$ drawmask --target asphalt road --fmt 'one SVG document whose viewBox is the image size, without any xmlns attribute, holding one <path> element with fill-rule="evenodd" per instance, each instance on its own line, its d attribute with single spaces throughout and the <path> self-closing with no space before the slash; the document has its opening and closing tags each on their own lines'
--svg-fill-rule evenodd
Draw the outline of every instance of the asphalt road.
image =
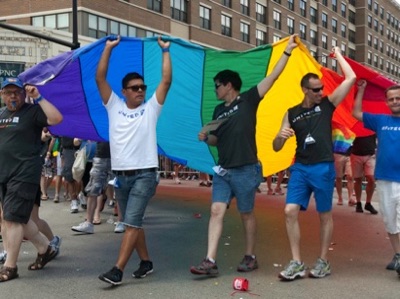
<svg viewBox="0 0 400 299">
<path fill-rule="evenodd" d="M 399 298 L 400 280 L 394 272 L 385 269 L 386 264 L 392 259 L 393 253 L 386 235 L 380 214 L 376 215 L 355 213 L 354 208 L 334 205 L 335 230 L 330 253 L 332 275 L 322 279 L 303 278 L 290 282 L 281 282 L 277 276 L 290 259 L 290 251 L 286 235 L 283 210 L 284 206 L 284 196 L 267 196 L 263 185 L 263 193 L 257 194 L 256 211 L 258 227 L 257 258 L 260 266 L 258 270 L 245 274 L 236 272 L 236 267 L 243 255 L 243 229 L 234 203 L 227 212 L 217 260 L 220 273 L 217 277 L 194 276 L 189 271 L 189 266 L 199 264 L 206 253 L 207 233 L 211 188 L 198 187 L 198 181 L 183 181 L 181 185 L 175 185 L 172 180 L 162 180 L 156 195 L 149 205 L 145 219 L 145 228 L 150 254 L 154 264 L 154 273 L 143 279 L 134 279 L 131 275 L 138 265 L 139 261 L 135 252 L 126 268 L 122 286 L 111 287 L 97 278 L 99 274 L 110 269 L 115 262 L 122 234 L 114 234 L 112 209 L 106 207 L 102 214 L 103 224 L 96 226 L 94 235 L 80 235 L 71 231 L 71 226 L 83 221 L 84 213 L 81 209 L 78 214 L 69 214 L 69 202 L 63 201 L 55 205 L 52 201 L 43 202 L 40 212 L 42 217 L 48 221 L 54 232 L 63 238 L 60 256 L 40 271 L 28 271 L 27 267 L 36 257 L 35 248 L 28 242 L 23 243 L 18 264 L 20 278 L 0 285 L 0 299 L 25 298 L 56 298 L 60 299 L 85 298 L 95 299 L 112 298 L 309 298 Z M 319 219 L 312 204 L 309 210 L 301 214 L 302 250 L 304 263 L 311 268 L 319 253 Z M 234 293 L 232 282 L 237 276 L 249 279 L 249 291 Z M 379 207 L 374 197 L 374 206 Z"/>
</svg>

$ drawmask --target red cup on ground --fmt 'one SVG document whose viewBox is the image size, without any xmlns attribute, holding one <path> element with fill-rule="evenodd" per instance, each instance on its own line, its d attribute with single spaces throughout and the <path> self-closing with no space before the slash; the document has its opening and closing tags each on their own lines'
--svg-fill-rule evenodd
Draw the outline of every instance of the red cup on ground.
<svg viewBox="0 0 400 299">
<path fill-rule="evenodd" d="M 247 291 L 249 287 L 249 283 L 247 279 L 242 277 L 236 277 L 233 281 L 233 287 L 235 290 L 242 291 Z"/>
</svg>

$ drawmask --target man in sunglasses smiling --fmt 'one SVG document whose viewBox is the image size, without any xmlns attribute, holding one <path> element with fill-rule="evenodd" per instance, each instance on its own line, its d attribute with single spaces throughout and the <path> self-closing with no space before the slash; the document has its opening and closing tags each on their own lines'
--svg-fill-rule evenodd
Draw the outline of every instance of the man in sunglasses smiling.
<svg viewBox="0 0 400 299">
<path fill-rule="evenodd" d="M 293 280 L 298 277 L 305 277 L 305 266 L 301 258 L 300 249 L 300 233 L 298 217 L 300 210 L 306 210 L 312 193 L 314 193 L 316 207 L 320 220 L 320 255 L 315 265 L 309 272 L 310 277 L 320 278 L 330 274 L 331 270 L 327 257 L 333 231 L 332 206 L 335 176 L 332 140 L 332 130 L 331 123 L 334 110 L 349 92 L 356 80 L 356 75 L 343 57 L 338 47 L 334 47 L 332 53 L 339 63 L 345 78 L 341 84 L 330 95 L 324 96 L 322 83 L 317 74 L 309 73 L 304 76 L 301 81 L 301 87 L 304 97 L 300 104 L 291 108 L 285 113 L 280 130 L 273 142 L 273 148 L 276 152 L 282 149 L 287 139 L 295 135 L 297 143 L 295 162 L 290 169 L 291 176 L 289 181 L 285 208 L 286 224 L 287 232 L 292 254 L 292 259 L 283 271 L 278 276 L 283 280 Z"/>
<path fill-rule="evenodd" d="M 169 51 L 170 43 L 158 38 L 158 43 L 162 53 L 162 75 L 161 80 L 154 94 L 145 102 L 146 91 L 147 87 L 144 83 L 144 78 L 136 72 L 128 73 L 122 80 L 122 93 L 126 100 L 119 97 L 111 88 L 106 78 L 111 52 L 120 42 L 121 37 L 107 40 L 97 68 L 96 80 L 98 88 L 109 118 L 109 133 L 112 169 L 116 177 L 114 185 L 116 197 L 122 217 L 121 221 L 126 227 L 116 264 L 111 270 L 100 275 L 99 279 L 116 286 L 121 284 L 124 269 L 128 262 L 132 253 L 136 250 L 141 260 L 139 268 L 131 275 L 136 278 L 141 278 L 153 272 L 153 266 L 148 254 L 142 222 L 145 210 L 150 199 L 155 193 L 158 182 L 158 176 L 157 172 L 158 160 L 156 134 L 156 125 L 172 81 L 172 71 Z"/>
</svg>

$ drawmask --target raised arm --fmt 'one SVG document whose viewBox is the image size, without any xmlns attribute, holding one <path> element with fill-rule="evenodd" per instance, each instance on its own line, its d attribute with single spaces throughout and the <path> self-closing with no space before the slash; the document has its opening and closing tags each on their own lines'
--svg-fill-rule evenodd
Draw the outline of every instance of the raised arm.
<svg viewBox="0 0 400 299">
<path fill-rule="evenodd" d="M 112 92 L 112 90 L 106 79 L 108 68 L 109 63 L 109 59 L 111 55 L 112 50 L 115 46 L 119 44 L 120 40 L 120 36 L 115 40 L 107 40 L 102 54 L 100 59 L 98 65 L 96 73 L 96 83 L 100 93 L 102 99 L 104 104 L 107 104 Z"/>
<path fill-rule="evenodd" d="M 292 51 L 296 46 L 297 48 L 297 44 L 295 40 L 297 36 L 297 34 L 290 36 L 288 43 L 285 50 L 282 54 L 279 60 L 270 74 L 261 81 L 257 86 L 260 97 L 264 97 L 264 96 L 272 86 L 284 69 L 292 52 Z"/>
<path fill-rule="evenodd" d="M 346 96 L 349 92 L 356 81 L 356 75 L 350 66 L 347 62 L 342 55 L 339 47 L 334 47 L 332 51 L 338 62 L 340 66 L 345 78 L 343 82 L 336 88 L 332 94 L 328 96 L 329 100 L 337 107 L 340 103 Z"/>
<path fill-rule="evenodd" d="M 171 85 L 172 79 L 172 71 L 170 55 L 169 51 L 170 43 L 171 42 L 164 42 L 159 35 L 158 39 L 158 43 L 162 51 L 162 76 L 161 81 L 158 86 L 156 90 L 156 96 L 159 104 L 162 105 L 164 104 L 167 94 L 168 91 Z"/>
<path fill-rule="evenodd" d="M 288 118 L 288 112 L 286 112 L 283 118 L 280 130 L 277 135 L 273 141 L 273 150 L 276 152 L 280 151 L 283 147 L 287 139 L 288 139 L 293 136 L 294 136 L 294 131 L 290 126 L 290 124 Z"/>
<path fill-rule="evenodd" d="M 362 121 L 363 121 L 362 102 L 362 101 L 367 84 L 366 80 L 361 80 L 357 82 L 357 86 L 358 88 L 354 103 L 352 114 L 357 120 Z"/>
<path fill-rule="evenodd" d="M 48 125 L 54 125 L 58 124 L 63 120 L 63 116 L 62 115 L 59 111 L 53 104 L 48 101 L 41 95 L 36 87 L 31 85 L 25 85 L 25 89 L 27 96 L 34 99 L 35 102 L 40 105 L 47 118 L 47 121 Z"/>
</svg>

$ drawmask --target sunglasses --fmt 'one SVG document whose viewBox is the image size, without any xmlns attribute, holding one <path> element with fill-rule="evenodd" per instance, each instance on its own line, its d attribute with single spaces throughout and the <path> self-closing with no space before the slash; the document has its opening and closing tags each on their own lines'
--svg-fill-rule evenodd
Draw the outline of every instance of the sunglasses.
<svg viewBox="0 0 400 299">
<path fill-rule="evenodd" d="M 393 98 L 388 98 L 386 101 L 390 103 L 394 103 L 392 102 L 397 101 L 395 102 L 399 101 L 400 103 L 400 97 L 391 97 Z"/>
<path fill-rule="evenodd" d="M 217 83 L 219 84 L 215 84 L 215 89 L 217 89 L 223 84 L 221 83 Z"/>
<path fill-rule="evenodd" d="M 126 87 L 125 89 L 129 89 L 135 92 L 138 92 L 140 88 L 142 91 L 146 91 L 147 87 L 148 86 L 143 84 L 141 85 L 135 85 Z"/>
<path fill-rule="evenodd" d="M 13 95 L 18 96 L 23 94 L 26 92 L 22 89 L 14 91 L 4 90 L 3 89 L 3 94 L 7 96 L 9 96 Z"/>
<path fill-rule="evenodd" d="M 318 93 L 323 90 L 324 86 L 322 86 L 318 88 L 308 88 L 307 86 L 307 89 L 312 90 L 312 92 L 317 93 Z"/>
</svg>

